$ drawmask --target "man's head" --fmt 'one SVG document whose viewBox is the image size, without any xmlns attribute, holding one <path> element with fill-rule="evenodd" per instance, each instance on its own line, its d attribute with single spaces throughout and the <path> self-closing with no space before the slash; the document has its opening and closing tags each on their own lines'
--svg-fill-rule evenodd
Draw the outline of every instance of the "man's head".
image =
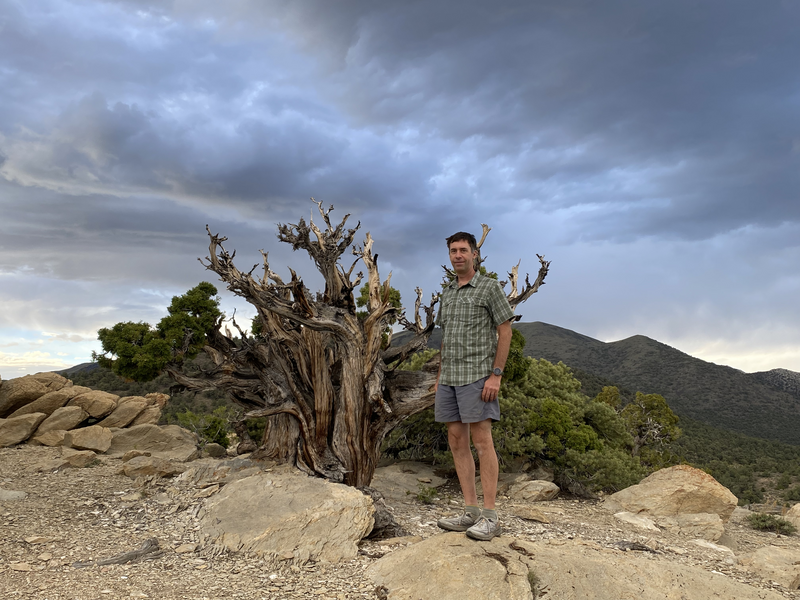
<svg viewBox="0 0 800 600">
<path fill-rule="evenodd" d="M 465 232 L 458 232 L 447 238 L 447 242 L 450 260 L 457 275 L 466 275 L 479 268 L 477 261 L 479 255 L 478 252 L 476 238 L 472 234 Z"/>
</svg>

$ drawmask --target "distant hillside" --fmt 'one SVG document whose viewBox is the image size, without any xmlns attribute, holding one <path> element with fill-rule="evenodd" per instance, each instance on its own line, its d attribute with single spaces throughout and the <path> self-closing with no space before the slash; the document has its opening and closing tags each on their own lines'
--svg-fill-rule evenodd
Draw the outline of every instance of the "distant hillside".
<svg viewBox="0 0 800 600">
<path fill-rule="evenodd" d="M 676 413 L 713 426 L 738 432 L 754 437 L 800 445 L 800 392 L 797 385 L 800 375 L 783 369 L 762 373 L 748 374 L 732 368 L 702 361 L 660 342 L 639 335 L 616 342 L 605 343 L 569 330 L 540 322 L 517 324 L 527 341 L 525 354 L 555 362 L 561 361 L 573 368 L 612 381 L 632 390 L 662 394 Z"/>
</svg>

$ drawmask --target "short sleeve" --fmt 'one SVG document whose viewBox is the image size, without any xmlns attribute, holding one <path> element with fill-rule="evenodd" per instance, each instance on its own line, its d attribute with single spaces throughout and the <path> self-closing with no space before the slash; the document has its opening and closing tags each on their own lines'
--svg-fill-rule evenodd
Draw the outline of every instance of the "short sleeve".
<svg viewBox="0 0 800 600">
<path fill-rule="evenodd" d="M 493 324 L 496 327 L 509 320 L 514 317 L 514 313 L 499 283 L 494 281 L 490 282 L 487 303 L 487 307 L 492 319 Z"/>
</svg>

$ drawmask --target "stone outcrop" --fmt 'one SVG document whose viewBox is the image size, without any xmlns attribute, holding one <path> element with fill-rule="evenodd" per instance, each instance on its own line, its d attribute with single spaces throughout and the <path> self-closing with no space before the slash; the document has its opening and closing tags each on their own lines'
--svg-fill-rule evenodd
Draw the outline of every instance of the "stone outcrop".
<svg viewBox="0 0 800 600">
<path fill-rule="evenodd" d="M 53 430 L 69 430 L 74 428 L 88 418 L 88 413 L 79 406 L 62 406 L 56 410 L 40 424 L 33 436 L 36 437 Z"/>
<path fill-rule="evenodd" d="M 739 565 L 767 579 L 774 581 L 791 590 L 800 589 L 800 551 L 776 546 L 765 546 L 739 557 Z"/>
<path fill-rule="evenodd" d="M 124 428 L 134 421 L 148 406 L 148 402 L 143 398 L 129 397 L 120 399 L 118 406 L 106 417 L 97 424 L 101 426 L 110 428 L 114 427 L 119 428 Z"/>
<path fill-rule="evenodd" d="M 81 406 L 92 418 L 101 418 L 110 414 L 118 405 L 119 396 L 106 392 L 95 390 L 81 394 L 71 399 L 67 404 L 69 406 Z"/>
<path fill-rule="evenodd" d="M 358 551 L 358 542 L 370 532 L 373 526 L 373 507 L 371 499 L 354 488 L 307 476 L 294 469 L 282 469 L 274 472 L 257 474 L 225 485 L 220 492 L 209 499 L 200 522 L 201 532 L 208 542 L 235 551 L 251 552 L 273 559 L 282 559 L 302 563 L 309 561 L 334 562 L 356 558 Z"/>
<path fill-rule="evenodd" d="M 90 450 L 101 453 L 105 452 L 110 448 L 112 441 L 112 434 L 111 430 L 97 425 L 87 427 L 68 431 L 63 441 L 62 445 L 81 450 Z"/>
<path fill-rule="evenodd" d="M 29 438 L 46 417 L 44 413 L 34 413 L 6 419 L 0 419 L 0 447 L 13 446 Z"/>
<path fill-rule="evenodd" d="M 150 452 L 152 456 L 184 462 L 199 457 L 198 439 L 195 434 L 176 425 L 160 426 L 145 424 L 122 429 L 115 430 L 111 445 L 107 452 L 111 455 L 122 455 L 131 450 L 137 450 Z"/>
<path fill-rule="evenodd" d="M 477 543 L 458 533 L 445 533 L 395 551 L 370 566 L 366 572 L 378 588 L 384 591 L 384 597 L 411 600 L 422 598 L 435 598 L 439 600 L 531 600 L 534 596 L 527 576 L 534 562 L 510 546 L 510 539 L 501 537 L 488 542 Z"/>
<path fill-rule="evenodd" d="M 787 513 L 784 517 L 788 520 L 793 524 L 800 530 L 800 503 L 793 506 Z"/>
<path fill-rule="evenodd" d="M 685 465 L 662 469 L 650 475 L 638 484 L 622 490 L 605 499 L 603 506 L 612 512 L 627 512 L 652 516 L 673 516 L 681 514 L 716 513 L 725 524 L 738 504 L 737 498 L 726 488 L 720 484 L 710 475 L 698 469 Z"/>
<path fill-rule="evenodd" d="M 134 479 L 141 476 L 171 477 L 183 473 L 186 467 L 166 459 L 150 456 L 143 455 L 134 457 L 124 463 L 120 471 L 120 473 Z"/>
<path fill-rule="evenodd" d="M 37 399 L 47 393 L 64 387 L 65 383 L 59 386 L 55 381 L 36 376 L 41 374 L 30 375 L 5 381 L 0 386 L 0 418 L 9 416 L 19 408 Z M 61 377 L 65 382 L 69 381 Z"/>
<path fill-rule="evenodd" d="M 46 393 L 30 403 L 17 409 L 11 416 L 18 416 L 35 412 L 41 412 L 50 415 L 57 409 L 62 407 L 70 400 L 78 395 L 91 391 L 91 389 L 83 386 L 65 386 L 64 388 Z"/>
</svg>

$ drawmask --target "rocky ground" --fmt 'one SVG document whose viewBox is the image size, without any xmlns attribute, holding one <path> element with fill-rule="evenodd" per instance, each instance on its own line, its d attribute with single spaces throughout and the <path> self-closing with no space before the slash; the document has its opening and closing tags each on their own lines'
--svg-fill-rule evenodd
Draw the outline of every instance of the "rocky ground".
<svg viewBox="0 0 800 600">
<path fill-rule="evenodd" d="M 181 599 L 344 599 L 377 598 L 374 587 L 364 575 L 365 567 L 414 538 L 363 542 L 359 558 L 337 565 L 268 563 L 258 557 L 227 554 L 198 546 L 198 512 L 212 488 L 198 488 L 184 479 L 134 480 L 118 474 L 120 460 L 104 458 L 92 467 L 40 473 L 36 468 L 59 455 L 56 448 L 24 446 L 0 449 L 0 490 L 26 492 L 27 498 L 0 500 L 0 599 L 88 600 L 124 598 Z M 699 545 L 686 538 L 642 531 L 616 520 L 595 502 L 563 497 L 535 505 L 548 523 L 510 516 L 513 508 L 501 499 L 499 508 L 507 535 L 530 540 L 583 538 L 610 547 L 623 547 L 627 541 L 642 544 L 658 552 L 657 559 L 698 566 L 759 588 L 768 588 L 788 598 L 800 599 L 800 594 L 764 580 L 740 568 L 731 554 Z M 412 494 L 402 501 L 393 501 L 394 515 L 410 536 L 427 537 L 440 533 L 435 520 L 458 509 L 456 488 L 449 484 L 440 490 L 432 504 L 423 504 Z M 800 548 L 799 536 L 783 537 L 751 530 L 745 523 L 745 511 L 737 510 L 727 528 L 740 554 L 769 543 Z M 77 567 L 73 563 L 97 561 L 139 548 L 148 538 L 156 538 L 164 553 L 140 563 Z"/>
</svg>

